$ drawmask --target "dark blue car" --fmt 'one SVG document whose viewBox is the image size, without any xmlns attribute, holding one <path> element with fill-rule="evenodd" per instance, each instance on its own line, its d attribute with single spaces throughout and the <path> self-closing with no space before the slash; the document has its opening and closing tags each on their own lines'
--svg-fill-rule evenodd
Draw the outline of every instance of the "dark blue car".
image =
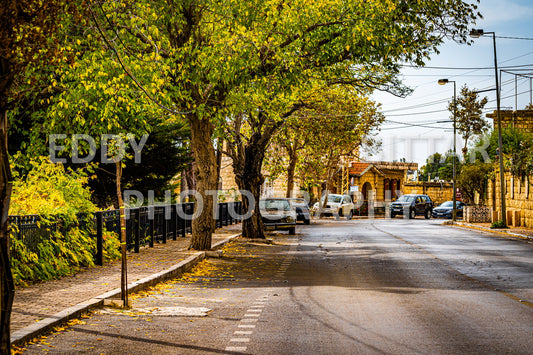
<svg viewBox="0 0 533 355">
<path fill-rule="evenodd" d="M 453 202 L 454 201 L 447 201 L 434 208 L 432 212 L 432 217 L 435 218 L 452 218 Z M 462 217 L 463 215 L 463 209 L 466 204 L 460 201 L 456 201 L 456 217 Z"/>
</svg>

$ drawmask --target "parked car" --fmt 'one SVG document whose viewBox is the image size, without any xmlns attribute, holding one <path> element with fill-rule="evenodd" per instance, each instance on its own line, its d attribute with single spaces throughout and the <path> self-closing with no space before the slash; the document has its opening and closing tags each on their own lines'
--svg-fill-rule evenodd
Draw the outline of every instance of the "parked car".
<svg viewBox="0 0 533 355">
<path fill-rule="evenodd" d="M 319 211 L 319 202 L 315 203 L 313 210 L 314 214 L 320 213 L 320 215 L 325 216 L 334 216 L 337 218 L 344 216 L 349 220 L 351 219 L 353 215 L 354 205 L 350 196 L 349 195 L 333 194 L 327 194 L 327 202 L 325 201 L 325 197 L 322 197 L 322 209 L 323 210 Z"/>
<path fill-rule="evenodd" d="M 428 220 L 431 216 L 433 207 L 433 203 L 430 197 L 426 195 L 416 194 L 407 194 L 399 197 L 395 202 L 391 203 L 390 208 L 390 217 L 393 218 L 397 215 L 404 215 L 406 212 L 410 220 L 414 218 L 418 215 L 422 215 Z"/>
<path fill-rule="evenodd" d="M 452 218 L 453 202 L 454 201 L 446 201 L 441 204 L 433 209 L 432 213 L 432 217 L 435 218 Z M 456 217 L 462 217 L 463 215 L 463 211 L 465 205 L 466 207 L 466 204 L 461 201 L 456 201 Z"/>
<path fill-rule="evenodd" d="M 295 208 L 297 215 L 297 221 L 303 221 L 304 225 L 309 225 L 310 223 L 310 213 L 308 205 L 305 199 L 301 198 L 290 198 L 290 200 Z"/>
<path fill-rule="evenodd" d="M 295 234 L 295 229 L 297 216 L 296 211 L 290 200 L 286 198 L 266 198 L 259 201 L 259 207 L 262 219 L 267 229 L 283 230 L 287 230 L 290 235 Z"/>
</svg>

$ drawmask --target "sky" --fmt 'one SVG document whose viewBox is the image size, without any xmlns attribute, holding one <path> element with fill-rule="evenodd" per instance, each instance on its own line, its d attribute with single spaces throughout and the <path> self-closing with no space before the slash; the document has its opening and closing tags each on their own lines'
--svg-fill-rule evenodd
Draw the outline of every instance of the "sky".
<svg viewBox="0 0 533 355">
<path fill-rule="evenodd" d="M 456 82 L 457 95 L 459 95 L 461 87 L 465 85 L 471 90 L 495 89 L 494 54 L 492 35 L 486 35 L 475 40 L 472 45 L 461 45 L 454 42 L 448 42 L 439 47 L 440 53 L 433 55 L 424 68 L 419 69 L 411 68 L 402 69 L 403 83 L 415 90 L 407 98 L 398 98 L 387 93 L 378 92 L 373 95 L 373 100 L 381 104 L 381 109 L 387 118 L 377 137 L 381 140 L 382 145 L 381 152 L 365 158 L 371 160 L 398 161 L 403 158 L 410 162 L 417 162 L 420 168 L 425 165 L 427 157 L 436 152 L 444 153 L 453 148 L 453 126 L 450 113 L 447 109 L 449 101 L 453 100 L 454 88 L 451 82 L 446 85 L 438 85 L 438 80 L 445 78 Z M 486 32 L 495 32 L 498 64 L 498 69 L 501 73 L 501 109 L 515 110 L 515 77 L 517 108 L 522 109 L 531 101 L 530 79 L 515 74 L 533 74 L 533 0 L 481 0 L 478 9 L 483 16 L 472 28 L 482 29 Z M 489 99 L 483 114 L 496 111 L 496 99 L 495 90 L 478 94 L 480 98 L 485 96 Z M 459 134 L 457 134 L 456 150 L 460 152 L 463 143 Z M 503 37 L 527 38 L 523 40 Z"/>
</svg>

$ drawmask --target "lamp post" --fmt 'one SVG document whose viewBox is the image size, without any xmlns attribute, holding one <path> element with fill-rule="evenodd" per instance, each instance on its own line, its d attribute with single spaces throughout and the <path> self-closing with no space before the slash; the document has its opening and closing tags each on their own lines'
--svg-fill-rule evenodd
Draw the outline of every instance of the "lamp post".
<svg viewBox="0 0 533 355">
<path fill-rule="evenodd" d="M 501 123 L 500 104 L 500 93 L 498 75 L 497 60 L 496 43 L 496 39 L 495 32 L 486 32 L 482 29 L 472 29 L 470 32 L 470 36 L 474 38 L 478 38 L 486 34 L 492 34 L 493 38 L 494 61 L 495 73 L 496 94 L 497 110 L 498 145 L 499 170 L 500 180 L 500 195 L 501 203 L 502 221 L 503 227 L 507 227 L 506 214 L 505 191 L 505 183 L 503 162 L 502 135 Z"/>
<path fill-rule="evenodd" d="M 453 166 L 452 177 L 453 202 L 452 213 L 452 223 L 455 223 L 456 219 L 456 81 L 451 81 L 447 79 L 441 79 L 437 81 L 439 85 L 444 85 L 448 83 L 452 82 L 454 86 L 453 117 L 453 159 L 452 168 Z"/>
</svg>

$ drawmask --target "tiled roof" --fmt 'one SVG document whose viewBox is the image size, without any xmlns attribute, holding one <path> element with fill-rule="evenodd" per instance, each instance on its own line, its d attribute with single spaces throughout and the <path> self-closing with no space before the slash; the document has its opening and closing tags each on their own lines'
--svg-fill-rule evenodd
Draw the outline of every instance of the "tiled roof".
<svg viewBox="0 0 533 355">
<path fill-rule="evenodd" d="M 353 162 L 352 161 L 351 166 L 349 169 L 349 174 L 352 175 L 358 175 L 362 174 L 365 170 L 367 170 L 371 163 L 361 162 Z"/>
</svg>

